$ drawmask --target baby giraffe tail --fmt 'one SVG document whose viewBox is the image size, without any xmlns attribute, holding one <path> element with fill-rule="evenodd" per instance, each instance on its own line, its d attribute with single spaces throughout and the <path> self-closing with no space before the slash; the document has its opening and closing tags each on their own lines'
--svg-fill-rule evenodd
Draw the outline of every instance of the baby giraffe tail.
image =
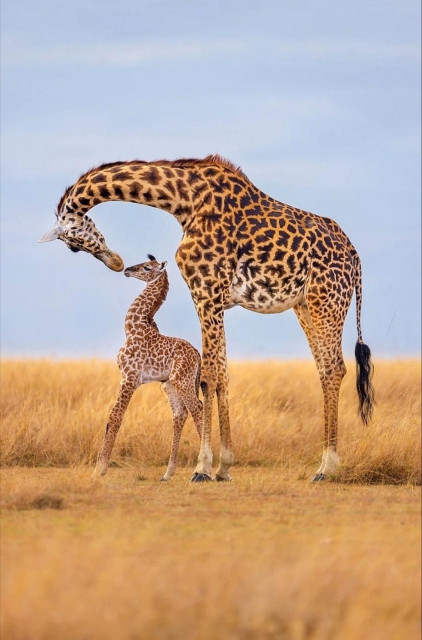
<svg viewBox="0 0 422 640">
<path fill-rule="evenodd" d="M 367 424 L 370 420 L 372 416 L 374 401 L 374 390 L 372 384 L 373 367 L 370 348 L 363 342 L 361 331 L 361 316 L 362 294 L 362 276 L 360 258 L 356 254 L 355 258 L 356 268 L 355 288 L 356 290 L 356 301 L 357 323 L 358 340 L 355 347 L 356 369 L 357 375 L 356 384 L 359 400 L 359 412 L 363 422 Z"/>
</svg>

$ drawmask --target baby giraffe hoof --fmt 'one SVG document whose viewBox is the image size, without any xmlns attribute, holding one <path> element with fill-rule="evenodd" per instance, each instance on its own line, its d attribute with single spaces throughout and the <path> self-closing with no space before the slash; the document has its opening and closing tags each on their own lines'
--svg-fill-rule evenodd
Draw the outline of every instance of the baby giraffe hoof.
<svg viewBox="0 0 422 640">
<path fill-rule="evenodd" d="M 318 473 L 312 478 L 312 482 L 320 482 L 325 480 L 326 479 L 326 475 L 323 473 Z"/>
<path fill-rule="evenodd" d="M 212 480 L 211 476 L 205 473 L 201 473 L 195 472 L 192 476 L 190 480 L 192 482 L 207 482 L 212 481 Z"/>
<path fill-rule="evenodd" d="M 231 476 L 228 474 L 227 474 L 224 476 L 216 475 L 214 479 L 218 482 L 231 482 L 232 480 Z"/>
<path fill-rule="evenodd" d="M 95 468 L 91 476 L 92 479 L 96 479 L 101 477 L 105 475 L 106 474 L 108 469 L 106 468 L 102 468 L 98 467 L 100 468 Z"/>
</svg>

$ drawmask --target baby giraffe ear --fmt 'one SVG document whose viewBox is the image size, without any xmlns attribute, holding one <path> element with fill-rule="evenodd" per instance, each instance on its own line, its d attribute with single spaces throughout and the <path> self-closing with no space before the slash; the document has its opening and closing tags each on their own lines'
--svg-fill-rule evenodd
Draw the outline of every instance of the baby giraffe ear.
<svg viewBox="0 0 422 640">
<path fill-rule="evenodd" d="M 165 261 L 161 263 L 160 267 L 160 271 L 163 271 L 165 268 L 167 264 L 167 261 Z"/>
</svg>

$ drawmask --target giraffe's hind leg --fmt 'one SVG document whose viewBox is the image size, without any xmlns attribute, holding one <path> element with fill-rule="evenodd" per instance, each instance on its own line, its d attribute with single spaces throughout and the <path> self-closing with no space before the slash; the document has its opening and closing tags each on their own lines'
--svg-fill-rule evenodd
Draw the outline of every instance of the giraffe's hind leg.
<svg viewBox="0 0 422 640">
<path fill-rule="evenodd" d="M 196 389 L 196 382 L 197 366 L 193 366 L 195 361 L 186 354 L 181 354 L 175 359 L 173 367 L 169 377 L 169 381 L 183 403 L 191 414 L 199 436 L 202 437 L 203 421 L 203 409 L 202 402 L 199 400 Z M 211 476 L 204 473 L 201 481 L 211 480 Z M 198 481 L 195 476 L 194 481 Z"/>
<path fill-rule="evenodd" d="M 176 468 L 176 463 L 178 451 L 182 430 L 188 415 L 188 410 L 173 385 L 169 381 L 162 383 L 162 387 L 166 393 L 173 413 L 173 436 L 170 456 L 167 468 L 165 473 L 161 479 L 163 481 L 167 481 L 174 475 Z"/>
<path fill-rule="evenodd" d="M 330 318 L 320 313 L 318 308 L 312 307 L 312 303 L 308 304 L 304 302 L 296 306 L 294 310 L 306 335 L 317 366 L 323 392 L 324 408 L 324 444 L 321 464 L 312 480 L 319 481 L 324 480 L 327 476 L 334 475 L 339 464 L 339 459 L 337 451 L 338 407 L 339 394 L 342 381 L 346 371 L 342 355 L 341 340 L 345 314 L 338 314 L 334 318 Z"/>
</svg>

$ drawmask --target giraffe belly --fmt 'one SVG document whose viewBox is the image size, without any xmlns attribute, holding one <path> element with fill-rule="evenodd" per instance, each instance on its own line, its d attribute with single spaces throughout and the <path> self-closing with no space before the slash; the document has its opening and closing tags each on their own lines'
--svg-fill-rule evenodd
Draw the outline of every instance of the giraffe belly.
<svg viewBox="0 0 422 640">
<path fill-rule="evenodd" d="M 303 300 L 303 294 L 301 293 L 295 297 L 291 297 L 283 300 L 271 299 L 265 302 L 252 301 L 246 300 L 231 301 L 227 308 L 231 308 L 234 306 L 240 306 L 245 309 L 265 314 L 272 314 L 281 313 L 292 308 L 297 304 Z"/>
<path fill-rule="evenodd" d="M 260 278 L 251 279 L 240 277 L 236 275 L 231 288 L 229 302 L 226 307 L 240 306 L 248 310 L 266 314 L 281 313 L 293 307 L 303 299 L 304 291 L 304 281 L 294 280 L 283 286 L 281 282 L 264 276 Z"/>
<path fill-rule="evenodd" d="M 167 381 L 170 374 L 170 368 L 165 368 L 149 367 L 143 367 L 141 374 L 141 380 L 143 384 L 154 382 L 162 382 Z"/>
<path fill-rule="evenodd" d="M 118 364 L 121 371 L 127 378 L 131 378 L 137 386 L 152 382 L 163 382 L 167 380 L 170 374 L 172 366 L 172 359 L 171 354 L 167 353 L 159 355 L 156 351 L 152 357 L 147 346 L 141 342 L 135 344 L 129 341 L 120 349 L 117 359 Z"/>
</svg>

